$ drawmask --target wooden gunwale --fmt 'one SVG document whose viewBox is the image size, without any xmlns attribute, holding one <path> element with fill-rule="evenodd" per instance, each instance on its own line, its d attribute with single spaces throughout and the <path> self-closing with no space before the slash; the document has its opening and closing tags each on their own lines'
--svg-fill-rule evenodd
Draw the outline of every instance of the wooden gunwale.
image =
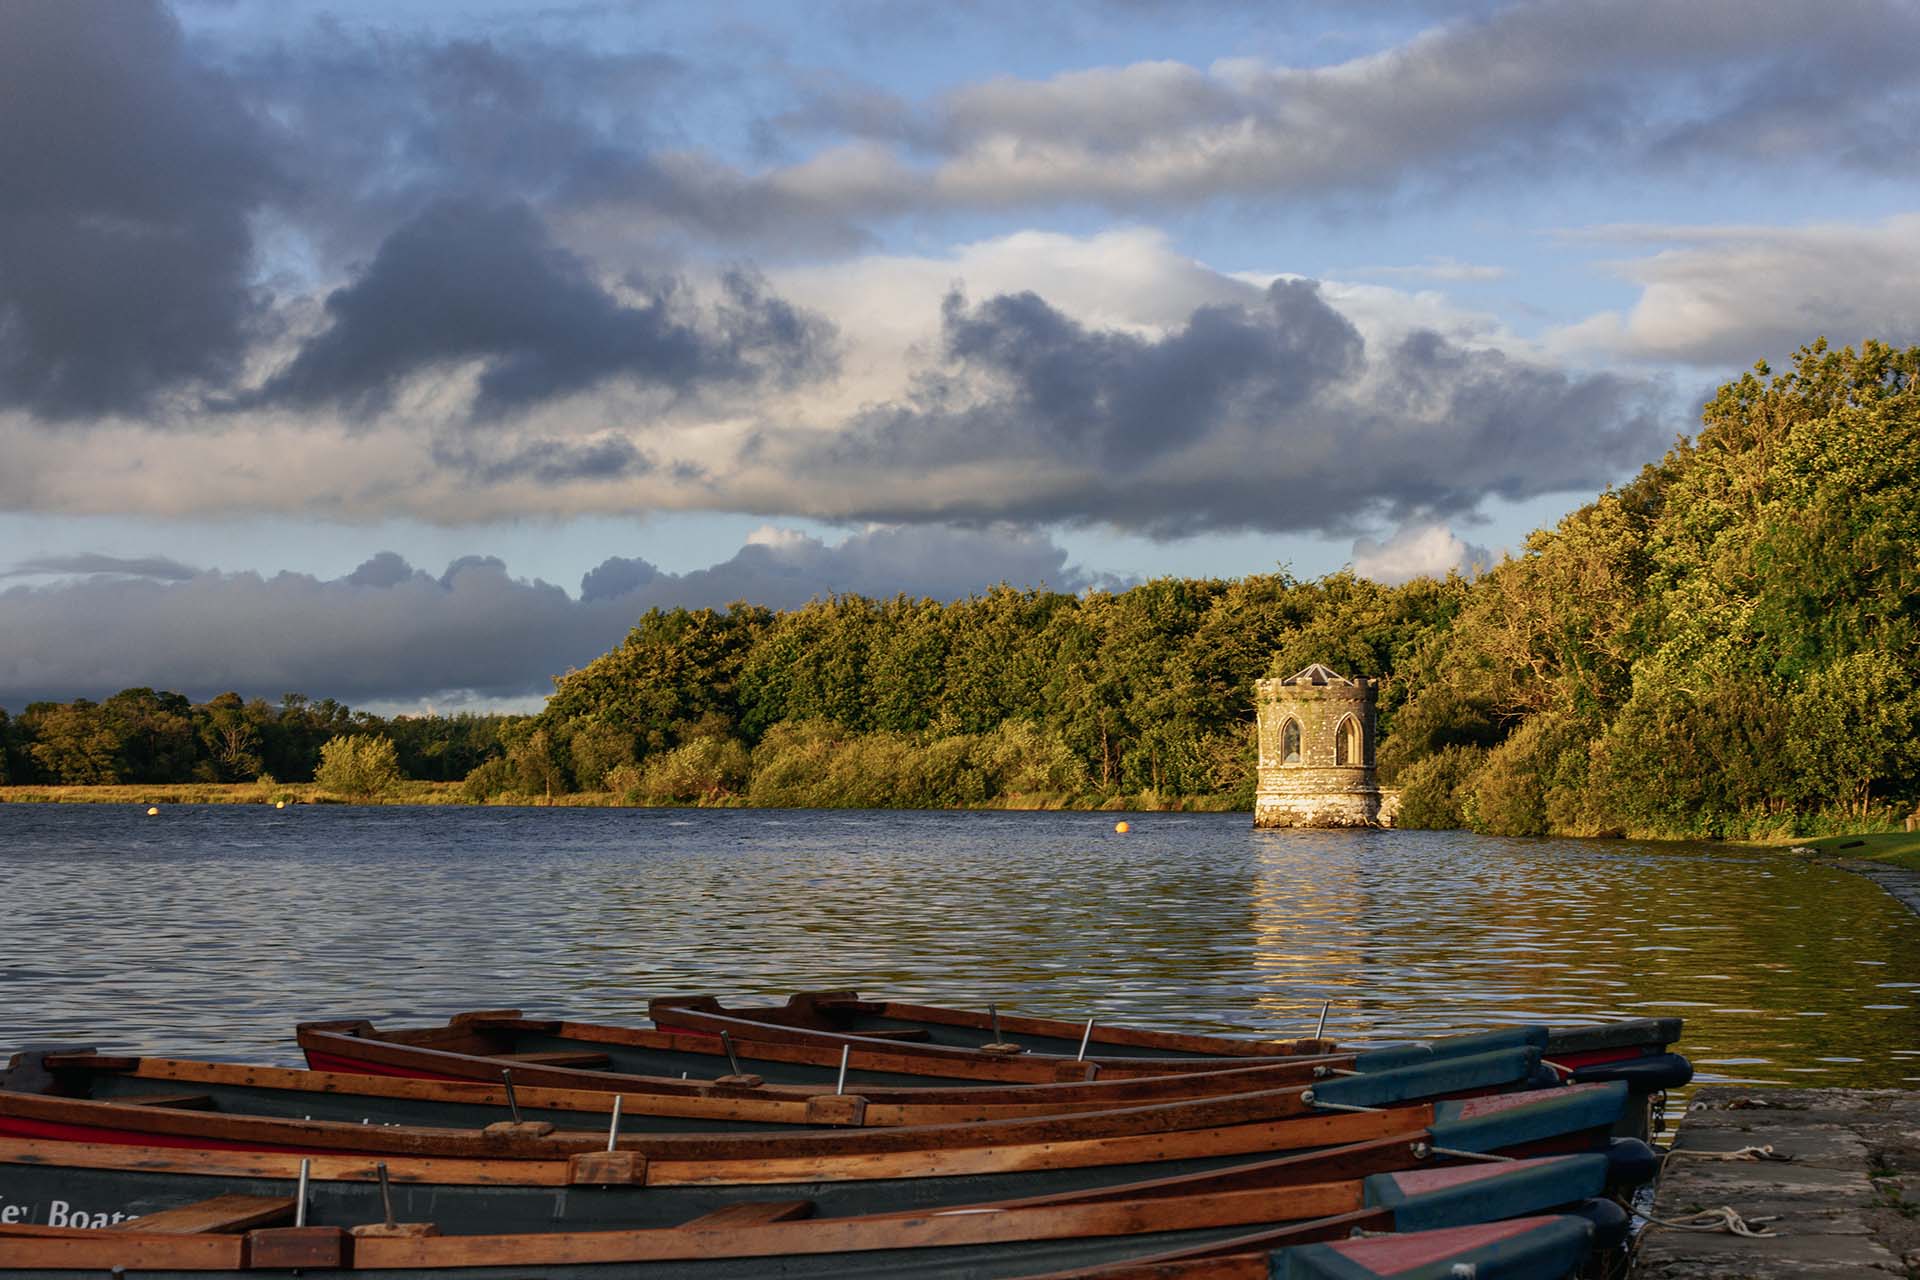
<svg viewBox="0 0 1920 1280">
<path fill-rule="evenodd" d="M 1123 1235 L 1314 1219 L 1361 1209 L 1364 1192 L 1359 1181 L 1349 1180 L 1281 1188 L 1223 1192 L 1181 1197 L 1020 1208 L 962 1207 L 899 1217 L 820 1219 L 724 1229 L 677 1228 L 525 1235 L 446 1236 L 417 1239 L 365 1239 L 355 1242 L 355 1269 L 472 1266 L 547 1266 L 728 1257 L 742 1258 L 943 1247 Z"/>
<path fill-rule="evenodd" d="M 194 1271 L 241 1270 L 247 1266 L 248 1238 L 242 1235 L 202 1235 L 148 1234 L 87 1229 L 71 1232 L 47 1228 L 28 1229 L 0 1228 L 0 1271 L 42 1269 L 114 1271 L 126 1268 L 129 1259 L 136 1258 L 139 1271 Z"/>
<path fill-rule="evenodd" d="M 493 1082 L 316 1071 L 293 1068 L 161 1058 L 116 1059 L 134 1064 L 122 1072 L 133 1078 L 201 1084 L 252 1087 L 306 1093 L 444 1102 L 498 1108 L 504 1116 L 508 1108 L 505 1085 Z M 625 1115 L 645 1114 L 665 1117 L 793 1124 L 814 1124 L 804 1099 L 764 1096 L 758 1091 L 685 1095 L 620 1090 Z M 550 1087 L 520 1082 L 520 1072 L 515 1075 L 516 1102 L 531 1110 L 578 1112 L 587 1117 L 609 1114 L 615 1091 Z M 49 1065 L 91 1066 L 83 1057 L 69 1055 L 49 1060 Z"/>
</svg>

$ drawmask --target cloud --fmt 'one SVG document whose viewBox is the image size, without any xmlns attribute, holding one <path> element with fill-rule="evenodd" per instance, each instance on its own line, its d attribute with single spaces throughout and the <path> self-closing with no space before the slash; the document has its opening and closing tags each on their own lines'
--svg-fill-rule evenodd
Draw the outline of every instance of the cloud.
<svg viewBox="0 0 1920 1280">
<path fill-rule="evenodd" d="M 1492 554 L 1487 548 L 1464 541 L 1443 523 L 1417 523 L 1401 527 L 1383 541 L 1363 536 L 1354 541 L 1352 567 L 1354 574 L 1393 586 L 1420 577 L 1442 578 L 1453 572 L 1468 573 L 1482 572 L 1492 564 Z"/>
<path fill-rule="evenodd" d="M 1387 517 L 1397 522 L 1469 512 L 1490 495 L 1510 500 L 1600 485 L 1648 457 L 1665 435 L 1656 385 L 1615 374 L 1578 374 L 1461 342 L 1428 327 L 1378 331 L 1370 341 L 1309 281 L 1279 280 L 1241 304 L 1208 304 L 1158 337 L 1093 329 L 1031 294 L 1001 295 L 971 306 L 956 293 L 944 303 L 941 359 L 921 374 L 908 398 L 865 409 L 832 442 L 762 442 L 779 475 L 802 477 L 819 517 L 892 521 L 942 519 L 1098 522 L 1164 537 L 1217 529 L 1340 532 Z"/>
<path fill-rule="evenodd" d="M 127 561 L 97 556 L 62 557 L 63 572 L 85 575 L 49 585 L 0 590 L 0 705 L 106 695 L 126 687 L 170 688 L 200 700 L 227 689 L 272 698 L 294 690 L 357 704 L 398 704 L 428 698 L 467 705 L 517 705 L 549 690 L 552 676 L 583 664 L 620 642 L 637 617 L 651 607 L 721 607 L 738 599 L 787 608 L 832 592 L 957 598 L 1003 581 L 1064 589 L 1116 584 L 1069 566 L 1064 552 L 1043 535 L 1009 529 L 920 528 L 870 528 L 832 544 L 801 534 L 757 538 L 723 563 L 684 574 L 665 573 L 641 558 L 611 557 L 584 577 L 577 599 L 551 583 L 517 578 L 494 556 L 462 556 L 436 577 L 385 551 L 340 578 L 190 570 L 166 560 Z"/>
<path fill-rule="evenodd" d="M 585 260 L 553 243 L 538 215 L 526 204 L 447 200 L 436 203 L 388 237 L 364 272 L 326 299 L 328 325 L 244 404 L 340 405 L 359 418 L 385 410 L 408 378 L 478 364 L 473 411 L 485 419 L 581 391 L 616 375 L 681 395 L 704 384 L 812 377 L 832 365 L 831 326 L 766 293 L 760 280 L 737 271 L 723 278 L 725 300 L 710 323 L 703 323 L 671 279 L 628 278 L 619 298 L 595 280 Z"/>
<path fill-rule="evenodd" d="M 1801 228 L 1754 226 L 1634 226 L 1593 228 L 1568 238 L 1660 246 L 1655 253 L 1615 263 L 1613 270 L 1641 286 L 1641 296 L 1627 313 L 1605 312 L 1556 332 L 1548 339 L 1556 349 L 1574 354 L 1600 350 L 1636 358 L 1741 368 L 1763 357 L 1779 360 L 1818 335 L 1848 345 L 1872 336 L 1901 346 L 1920 343 L 1920 214 L 1904 214 L 1873 224 L 1823 224 Z"/>
<path fill-rule="evenodd" d="M 389 413 L 342 423 L 324 411 L 235 412 L 189 433 L 127 426 L 95 430 L 79 445 L 47 439 L 0 414 L 0 507 L 48 512 L 300 512 L 336 519 L 410 515 L 440 523 L 697 509 L 838 522 L 1066 522 L 1172 537 L 1212 530 L 1318 531 L 1350 536 L 1380 524 L 1457 517 L 1486 500 L 1599 488 L 1655 457 L 1684 418 L 1659 381 L 1555 362 L 1484 315 L 1381 284 L 1226 275 L 1173 251 L 1162 235 L 1131 230 L 1088 237 L 1025 232 L 923 258 L 889 257 L 778 272 L 760 296 L 786 299 L 794 314 L 833 316 L 838 375 L 805 381 L 782 372 L 777 358 L 813 347 L 788 335 L 779 309 L 747 307 L 772 333 L 717 316 L 731 305 L 719 289 L 688 290 L 689 327 L 714 361 L 753 365 L 761 380 L 739 388 L 709 383 L 680 398 L 610 375 L 560 402 L 473 423 L 411 388 Z M 403 360 L 409 387 L 438 385 L 418 362 Z"/>
<path fill-rule="evenodd" d="M 38 557 L 17 562 L 8 568 L 0 569 L 0 577 L 67 577 L 85 575 L 100 575 L 127 578 L 146 578 L 164 581 L 182 581 L 192 578 L 198 571 L 169 557 L 125 558 L 92 553 L 72 555 Z"/>
<path fill-rule="evenodd" d="M 802 129 L 829 123 L 889 149 L 852 169 L 797 165 L 795 179 L 816 202 L 842 200 L 849 209 L 890 201 L 963 208 L 1096 203 L 1119 207 L 1188 206 L 1221 198 L 1319 197 L 1558 172 L 1590 172 L 1592 167 L 1839 163 L 1884 173 L 1888 154 L 1912 149 L 1919 69 L 1900 53 L 1920 39 L 1920 13 L 1898 0 L 1807 1 L 1763 6 L 1716 0 L 1676 7 L 1661 0 L 1545 0 L 1457 18 L 1380 52 L 1325 66 L 1288 66 L 1242 57 L 1202 67 L 1166 60 L 1072 70 L 1041 80 L 1002 77 L 961 86 L 906 116 L 883 98 L 830 83 L 792 117 Z"/>
<path fill-rule="evenodd" d="M 357 30 L 324 18 L 301 29 L 299 38 L 268 46 L 252 41 L 224 51 L 223 61 L 258 113 L 293 122 L 312 181 L 303 186 L 297 208 L 297 234 L 330 271 L 362 255 L 392 228 L 438 200 L 481 192 L 500 202 L 521 200 L 538 206 L 575 249 L 651 260 L 664 239 L 696 244 L 748 245 L 772 253 L 854 249 L 868 237 L 839 210 L 818 206 L 771 181 L 687 143 L 680 120 L 740 91 L 732 64 L 699 65 L 660 49 L 541 39 L 520 30 L 454 37 Z"/>
<path fill-rule="evenodd" d="M 248 216 L 291 186 L 274 159 L 267 132 L 243 106 L 227 78 L 191 60 L 173 18 L 148 0 L 74 0 L 70 3 L 12 5 L 0 17 L 0 174 L 0 407 L 21 407 L 44 419 L 61 421 L 149 411 L 168 392 L 229 379 L 239 367 L 266 309 L 251 280 L 255 257 Z"/>
</svg>

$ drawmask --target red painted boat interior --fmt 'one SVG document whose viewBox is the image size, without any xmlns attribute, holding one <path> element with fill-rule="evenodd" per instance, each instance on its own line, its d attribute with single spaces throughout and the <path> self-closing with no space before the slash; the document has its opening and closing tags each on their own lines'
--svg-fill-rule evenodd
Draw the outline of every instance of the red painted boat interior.
<svg viewBox="0 0 1920 1280">
<path fill-rule="evenodd" d="M 0 1136 L 46 1139 L 88 1143 L 209 1150 L 248 1151 L 311 1155 L 340 1154 L 326 1148 L 233 1141 L 193 1135 L 173 1135 L 31 1119 L 22 1117 L 0 1116 Z"/>
<path fill-rule="evenodd" d="M 1496 1223 L 1400 1235 L 1387 1235 L 1340 1242 L 1331 1246 L 1336 1252 L 1382 1277 L 1397 1275 L 1440 1261 L 1462 1250 L 1482 1247 L 1520 1236 L 1536 1228 L 1545 1218 L 1525 1218 Z"/>
</svg>

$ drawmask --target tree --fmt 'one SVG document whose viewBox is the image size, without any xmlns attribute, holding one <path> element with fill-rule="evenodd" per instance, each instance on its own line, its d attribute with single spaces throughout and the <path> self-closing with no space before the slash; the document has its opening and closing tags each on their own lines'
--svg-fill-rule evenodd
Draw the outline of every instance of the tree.
<svg viewBox="0 0 1920 1280">
<path fill-rule="evenodd" d="M 70 704 L 32 703 L 23 712 L 22 723 L 30 739 L 28 754 L 38 772 L 49 781 L 69 785 L 109 784 L 120 781 L 119 739 L 91 700 L 80 698 Z"/>
<path fill-rule="evenodd" d="M 322 746 L 319 766 L 315 772 L 315 781 L 327 791 L 355 798 L 370 798 L 389 793 L 402 779 L 393 742 L 388 737 L 357 734 L 337 736 Z"/>
<path fill-rule="evenodd" d="M 1889 779 L 1910 778 L 1920 759 L 1915 729 L 1920 726 L 1920 691 L 1911 675 L 1890 654 L 1870 651 L 1855 653 L 1811 674 L 1792 702 L 1791 723 L 1791 755 L 1812 801 L 1828 804 L 1855 818 L 1866 819 L 1878 787 Z"/>
</svg>

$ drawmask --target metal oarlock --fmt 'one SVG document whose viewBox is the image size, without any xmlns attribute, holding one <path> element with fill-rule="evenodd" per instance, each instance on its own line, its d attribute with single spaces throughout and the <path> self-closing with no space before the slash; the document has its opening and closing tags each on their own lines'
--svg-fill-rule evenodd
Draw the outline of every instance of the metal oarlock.
<svg viewBox="0 0 1920 1280">
<path fill-rule="evenodd" d="M 385 1227 L 392 1228 L 397 1224 L 391 1196 L 388 1169 L 385 1162 L 378 1162 L 376 1168 L 382 1199 Z"/>
<path fill-rule="evenodd" d="M 1084 1061 L 1096 1019 L 1090 1017 L 1086 1022 L 1076 1059 L 1076 1061 Z"/>
<path fill-rule="evenodd" d="M 510 1068 L 502 1068 L 501 1073 L 507 1102 L 513 1122 L 517 1124 L 521 1122 L 521 1117 L 517 1104 L 517 1099 Z"/>
<path fill-rule="evenodd" d="M 311 1160 L 304 1157 L 300 1162 L 299 1166 L 295 1213 L 295 1227 L 303 1227 L 307 1225 L 307 1208 Z"/>
<path fill-rule="evenodd" d="M 1324 1030 L 1332 1001 L 1327 999 L 1323 1004 L 1318 1020 L 1313 1038 L 1317 1040 L 1323 1038 Z"/>
<path fill-rule="evenodd" d="M 616 1093 L 613 1099 L 607 1144 L 607 1151 L 612 1152 L 616 1149 L 616 1144 L 621 1121 L 623 1097 Z"/>
<path fill-rule="evenodd" d="M 836 1095 L 844 1095 L 850 1056 L 850 1045 L 843 1044 L 835 1091 Z"/>
<path fill-rule="evenodd" d="M 732 1042 L 731 1034 L 725 1030 L 719 1034 L 730 1065 L 731 1074 L 737 1076 L 742 1074 Z"/>
<path fill-rule="evenodd" d="M 1002 1042 L 997 1004 L 989 1003 L 989 1011 L 993 1043 L 997 1044 Z"/>
</svg>

